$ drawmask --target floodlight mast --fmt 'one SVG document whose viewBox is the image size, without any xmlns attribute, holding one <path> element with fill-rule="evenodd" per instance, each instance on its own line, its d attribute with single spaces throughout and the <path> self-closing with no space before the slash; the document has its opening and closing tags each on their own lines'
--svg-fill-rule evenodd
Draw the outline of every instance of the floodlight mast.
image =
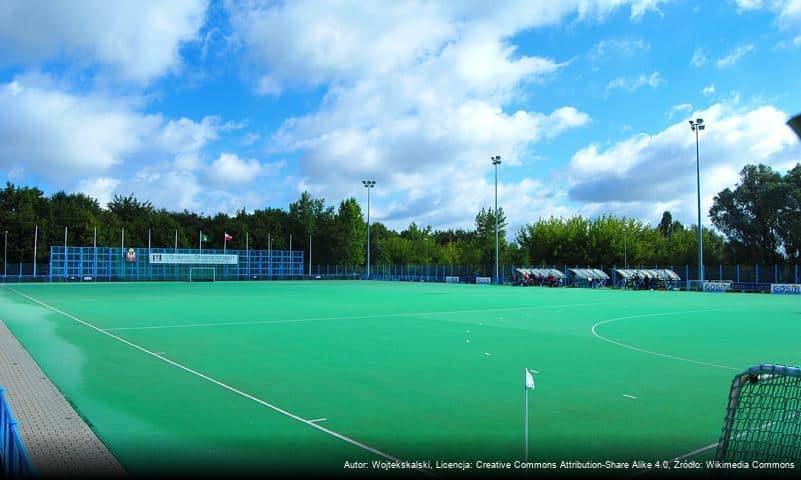
<svg viewBox="0 0 801 480">
<path fill-rule="evenodd" d="M 498 165 L 501 164 L 501 155 L 491 156 L 491 161 L 495 168 L 495 206 L 494 210 L 495 224 L 495 283 L 500 285 L 499 268 L 499 224 L 498 205 Z"/>
<path fill-rule="evenodd" d="M 699 142 L 699 132 L 705 129 L 703 118 L 699 118 L 694 121 L 689 119 L 690 129 L 695 132 L 696 142 L 696 157 L 697 189 L 697 211 L 698 219 L 697 230 L 698 252 L 698 280 L 702 283 L 704 279 L 703 262 L 703 249 L 701 214 L 700 178 L 700 165 Z"/>
<path fill-rule="evenodd" d="M 367 258 L 366 267 L 366 279 L 370 279 L 370 190 L 375 187 L 376 181 L 372 180 L 362 180 L 363 185 L 367 190 L 368 198 L 367 207 L 367 251 L 366 260 Z"/>
</svg>

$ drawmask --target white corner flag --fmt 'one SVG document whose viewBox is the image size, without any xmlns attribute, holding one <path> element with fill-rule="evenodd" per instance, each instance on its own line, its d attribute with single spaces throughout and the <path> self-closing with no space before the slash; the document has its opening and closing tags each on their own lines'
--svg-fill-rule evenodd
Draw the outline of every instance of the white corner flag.
<svg viewBox="0 0 801 480">
<path fill-rule="evenodd" d="M 533 390 L 535 387 L 534 375 L 532 371 L 525 367 L 525 376 L 524 399 L 524 452 L 526 464 L 528 461 L 528 447 L 529 431 L 528 408 L 528 394 L 529 390 Z"/>
<path fill-rule="evenodd" d="M 529 390 L 535 388 L 535 383 L 534 376 L 532 371 L 526 368 L 525 371 L 525 388 Z"/>
</svg>

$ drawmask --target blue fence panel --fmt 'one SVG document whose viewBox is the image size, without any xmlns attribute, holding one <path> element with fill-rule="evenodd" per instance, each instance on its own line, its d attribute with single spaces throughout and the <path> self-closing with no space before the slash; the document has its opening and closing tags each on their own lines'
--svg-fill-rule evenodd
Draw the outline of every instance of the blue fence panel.
<svg viewBox="0 0 801 480">
<path fill-rule="evenodd" d="M 0 387 L 0 464 L 2 468 L 4 478 L 32 477 L 34 473 L 26 450 L 19 435 L 16 421 L 6 400 L 4 387 Z"/>
<path fill-rule="evenodd" d="M 259 278 L 270 279 L 295 278 L 304 275 L 303 264 L 304 252 L 275 250 L 270 251 L 254 250 L 245 251 L 237 250 L 152 248 L 84 247 L 71 247 L 53 246 L 51 249 L 48 279 L 52 281 L 143 281 L 188 280 L 190 267 L 211 266 L 215 269 L 215 278 L 219 280 L 230 280 Z M 205 265 L 151 264 L 148 257 L 150 253 L 209 254 L 223 254 L 238 255 L 238 262 L 234 265 Z M 131 249 L 135 253 L 130 259 L 126 256 Z"/>
</svg>

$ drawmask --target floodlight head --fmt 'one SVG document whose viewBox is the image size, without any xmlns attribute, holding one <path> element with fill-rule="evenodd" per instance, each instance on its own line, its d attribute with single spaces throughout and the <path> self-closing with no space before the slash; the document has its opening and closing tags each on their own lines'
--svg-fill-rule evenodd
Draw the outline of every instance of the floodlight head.
<svg viewBox="0 0 801 480">
<path fill-rule="evenodd" d="M 698 129 L 700 130 L 704 130 L 705 129 L 705 125 L 701 124 L 702 125 L 698 125 Z"/>
<path fill-rule="evenodd" d="M 801 113 L 791 118 L 786 124 L 795 132 L 797 136 L 801 139 Z"/>
<path fill-rule="evenodd" d="M 491 156 L 492 163 L 493 165 L 497 165 L 501 163 L 501 156 L 499 155 L 495 155 L 497 156 Z"/>
<path fill-rule="evenodd" d="M 372 180 L 362 180 L 363 185 L 367 188 L 372 188 L 375 186 L 376 182 Z"/>
<path fill-rule="evenodd" d="M 696 118 L 696 123 L 699 125 L 703 124 L 703 120 L 702 118 L 698 118 L 697 120 Z"/>
</svg>

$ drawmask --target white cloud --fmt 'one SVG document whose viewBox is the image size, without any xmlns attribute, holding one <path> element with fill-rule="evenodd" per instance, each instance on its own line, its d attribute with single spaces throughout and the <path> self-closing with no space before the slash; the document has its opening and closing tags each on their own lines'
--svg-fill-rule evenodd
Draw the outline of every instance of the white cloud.
<svg viewBox="0 0 801 480">
<path fill-rule="evenodd" d="M 605 149 L 593 144 L 574 154 L 566 174 L 570 197 L 574 201 L 584 203 L 583 211 L 596 214 L 611 211 L 634 216 L 655 222 L 667 204 L 675 217 L 686 223 L 693 222 L 695 207 L 695 138 L 685 121 L 681 121 L 654 135 L 641 134 L 619 142 Z M 736 183 L 738 172 L 746 164 L 765 163 L 784 172 L 795 163 L 801 153 L 797 140 L 785 125 L 787 114 L 768 105 L 752 110 L 744 110 L 725 104 L 716 104 L 705 110 L 693 113 L 692 117 L 703 117 L 707 126 L 700 136 L 702 187 L 702 212 L 708 212 L 713 198 L 719 191 Z"/>
<path fill-rule="evenodd" d="M 298 170 L 292 184 L 330 199 L 362 194 L 360 180 L 367 177 L 378 179 L 376 217 L 392 226 L 403 226 L 413 221 L 444 225 L 468 225 L 488 197 L 477 193 L 492 172 L 488 157 L 494 153 L 503 157 L 503 168 L 523 168 L 537 160 L 536 144 L 591 122 L 589 115 L 568 104 L 547 112 L 509 107 L 512 100 L 519 102 L 523 88 L 546 83 L 569 64 L 569 60 L 522 55 L 508 40 L 519 31 L 557 24 L 570 14 L 579 20 L 601 18 L 622 4 L 618 2 L 548 3 L 552 8 L 534 8 L 529 4 L 502 4 L 488 11 L 454 3 L 403 4 L 404 8 L 355 3 L 347 12 L 341 5 L 295 2 L 266 6 L 229 4 L 237 38 L 247 48 L 250 68 L 257 83 L 266 76 L 268 89 L 276 95 L 289 89 L 322 86 L 325 94 L 318 111 L 287 119 L 267 142 L 268 153 L 293 155 L 298 157 Z M 664 82 L 658 72 L 633 80 L 654 87 Z M 646 49 L 645 43 L 634 43 L 631 49 Z"/>
<path fill-rule="evenodd" d="M 690 61 L 690 64 L 696 67 L 702 67 L 708 62 L 708 58 L 706 53 L 703 48 L 696 48 Z"/>
<path fill-rule="evenodd" d="M 158 135 L 158 142 L 165 150 L 179 154 L 193 154 L 199 151 L 209 143 L 219 138 L 218 132 L 226 127 L 220 124 L 220 118 L 217 116 L 206 116 L 198 123 L 186 118 L 181 118 L 177 120 L 170 120 L 162 128 Z"/>
<path fill-rule="evenodd" d="M 207 148 L 220 139 L 222 133 L 242 129 L 245 123 L 223 122 L 219 116 L 206 116 L 198 122 L 187 118 L 167 119 L 161 116 L 140 113 L 141 101 L 135 98 L 112 98 L 90 93 L 80 94 L 64 90 L 44 76 L 28 75 L 0 85 L 0 169 L 16 181 L 24 182 L 31 178 L 39 178 L 58 188 L 77 189 L 95 197 L 104 205 L 117 193 L 126 194 L 134 193 L 140 198 L 150 200 L 155 206 L 172 209 L 203 208 L 213 213 L 218 204 L 209 204 L 211 185 L 242 182 L 244 175 L 262 175 L 281 167 L 279 163 L 263 166 L 254 161 L 220 156 L 214 164 L 220 170 L 207 177 Z"/>
<path fill-rule="evenodd" d="M 757 0 L 737 0 L 738 12 L 764 9 L 768 9 L 777 15 L 779 26 L 783 29 L 801 29 L 801 0 L 773 0 L 769 1 Z"/>
<path fill-rule="evenodd" d="M 259 176 L 262 171 L 262 165 L 257 161 L 253 159 L 240 159 L 236 154 L 223 152 L 219 156 L 209 167 L 208 176 L 213 183 L 229 184 L 245 184 L 253 181 Z"/>
<path fill-rule="evenodd" d="M 653 72 L 649 75 L 642 74 L 635 78 L 631 78 L 619 77 L 614 79 L 607 84 L 606 89 L 607 94 L 614 90 L 620 89 L 632 93 L 644 86 L 648 86 L 652 88 L 656 88 L 663 84 L 664 80 L 659 72 Z"/>
<path fill-rule="evenodd" d="M 730 67 L 734 65 L 744 56 L 755 49 L 752 44 L 745 44 L 737 47 L 730 53 L 726 56 L 721 58 L 716 61 L 716 66 L 719 68 L 725 68 Z"/>
<path fill-rule="evenodd" d="M 660 13 L 659 6 L 660 4 L 669 2 L 666 0 L 637 0 L 632 3 L 631 8 L 631 18 L 636 21 L 640 20 L 646 13 L 650 11 L 654 11 Z"/>
<path fill-rule="evenodd" d="M 111 201 L 116 190 L 120 183 L 119 179 L 108 177 L 99 177 L 95 178 L 81 180 L 77 185 L 77 191 L 84 193 L 98 200 L 100 205 L 104 206 Z"/>
<path fill-rule="evenodd" d="M 20 167 L 27 173 L 35 173 L 51 179 L 55 179 L 93 172 L 104 172 L 121 164 L 123 158 L 143 148 L 146 139 L 155 133 L 162 122 L 158 116 L 140 114 L 133 109 L 131 102 L 124 99 L 111 99 L 95 95 L 78 95 L 64 92 L 47 85 L 46 80 L 35 78 L 20 78 L 0 86 L 0 167 L 11 169 L 12 165 Z"/>
<path fill-rule="evenodd" d="M 786 0 L 781 3 L 781 9 L 779 13 L 779 21 L 783 29 L 801 30 L 801 0 Z"/>
<path fill-rule="evenodd" d="M 639 39 L 606 39 L 598 42 L 592 47 L 588 55 L 591 60 L 596 61 L 613 58 L 620 58 L 631 57 L 650 50 L 650 44 L 646 41 Z"/>
<path fill-rule="evenodd" d="M 177 0 L 166 2 L 133 0 L 101 1 L 44 2 L 27 0 L 4 0 L 0 5 L 0 51 L 6 62 L 17 62 L 25 64 L 37 64 L 66 54 L 73 62 L 101 65 L 123 78 L 139 82 L 146 82 L 169 71 L 180 64 L 179 48 L 184 44 L 195 39 L 205 18 L 206 0 Z"/>
<path fill-rule="evenodd" d="M 668 117 L 671 118 L 678 114 L 679 114 L 691 111 L 693 109 L 693 105 L 688 103 L 684 103 L 682 104 L 675 105 L 668 111 Z"/>
<path fill-rule="evenodd" d="M 347 2 L 336 3 L 300 1 L 277 4 L 260 4 L 252 2 L 229 2 L 227 6 L 234 29 L 234 40 L 245 46 L 257 79 L 253 89 L 264 94 L 278 95 L 288 87 L 309 87 L 331 82 L 356 81 L 365 77 L 388 75 L 410 65 L 421 64 L 440 55 L 441 51 L 452 46 L 470 43 L 470 39 L 483 39 L 487 42 L 472 42 L 473 46 L 497 43 L 523 30 L 558 24 L 568 15 L 576 15 L 579 20 L 602 19 L 613 11 L 628 5 L 633 19 L 640 19 L 646 12 L 657 10 L 661 0 L 572 0 L 557 2 L 540 2 L 518 1 L 504 2 L 489 9 L 480 4 L 464 3 L 409 2 L 401 3 Z M 524 56 L 519 64 L 524 65 L 531 60 Z"/>
<path fill-rule="evenodd" d="M 736 0 L 736 3 L 738 11 L 746 11 L 759 9 L 763 8 L 764 3 L 763 0 Z"/>
<path fill-rule="evenodd" d="M 702 94 L 706 96 L 713 95 L 716 91 L 715 85 L 714 84 L 710 84 L 710 85 L 705 86 L 701 91 Z"/>
<path fill-rule="evenodd" d="M 271 75 L 266 74 L 261 76 L 259 80 L 258 85 L 256 89 L 257 93 L 264 95 L 279 96 L 283 90 L 279 81 Z"/>
</svg>

